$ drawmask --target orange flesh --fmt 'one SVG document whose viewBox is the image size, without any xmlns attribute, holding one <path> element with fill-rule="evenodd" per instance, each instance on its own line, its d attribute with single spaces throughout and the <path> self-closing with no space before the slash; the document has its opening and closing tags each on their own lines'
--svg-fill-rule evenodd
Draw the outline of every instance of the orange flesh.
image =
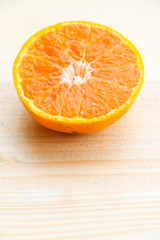
<svg viewBox="0 0 160 240">
<path fill-rule="evenodd" d="M 137 86 L 140 75 L 136 57 L 130 48 L 122 42 L 120 38 L 115 34 L 101 28 L 90 26 L 86 24 L 67 24 L 57 29 L 46 33 L 38 37 L 29 47 L 19 66 L 19 72 L 21 80 L 21 84 L 25 97 L 33 101 L 34 105 L 45 112 L 55 116 L 60 116 L 73 119 L 78 117 L 89 119 L 105 115 L 125 104 L 132 93 L 133 88 Z"/>
</svg>

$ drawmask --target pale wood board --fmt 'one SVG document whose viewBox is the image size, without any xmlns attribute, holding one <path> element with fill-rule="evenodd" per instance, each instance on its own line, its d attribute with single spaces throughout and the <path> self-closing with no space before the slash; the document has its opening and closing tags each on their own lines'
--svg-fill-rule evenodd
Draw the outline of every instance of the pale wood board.
<svg viewBox="0 0 160 240">
<path fill-rule="evenodd" d="M 129 240 L 136 239 L 160 240 L 160 13 L 160 0 L 136 0 L 132 1 L 122 0 L 111 1 L 107 0 L 33 0 L 24 1 L 16 0 L 0 0 L 0 70 L 1 74 L 0 83 L 0 240 L 24 240 L 83 239 L 87 240 L 92 239 Z M 144 61 L 145 69 L 145 81 L 139 96 L 129 112 L 115 124 L 97 133 L 77 135 L 71 135 L 51 131 L 42 127 L 31 118 L 19 100 L 14 87 L 12 77 L 12 67 L 14 59 L 21 46 L 29 36 L 44 27 L 63 21 L 76 19 L 92 21 L 104 24 L 111 27 L 120 32 L 133 42 L 139 50 Z"/>
</svg>

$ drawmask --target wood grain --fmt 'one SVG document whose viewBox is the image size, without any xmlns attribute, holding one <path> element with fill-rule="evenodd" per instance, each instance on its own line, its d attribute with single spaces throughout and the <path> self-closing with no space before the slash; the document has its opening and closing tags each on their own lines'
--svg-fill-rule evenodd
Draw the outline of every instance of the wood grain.
<svg viewBox="0 0 160 240">
<path fill-rule="evenodd" d="M 137 194 L 135 193 L 130 195 L 120 194 L 85 193 L 74 194 L 76 193 L 59 194 L 47 192 L 41 193 L 22 193 L 17 192 L 15 193 L 3 193 L 1 197 L 1 203 L 0 212 L 3 219 L 1 222 L 2 235 L 4 239 L 53 239 L 53 235 L 55 239 L 79 239 L 83 238 L 92 239 L 99 239 L 96 237 L 101 237 L 103 240 L 106 235 L 111 239 L 116 239 L 116 236 L 120 234 L 125 237 L 126 228 L 128 236 L 132 236 L 132 233 L 136 231 L 140 233 L 145 232 L 147 237 L 148 231 L 154 231 L 154 235 L 160 233 L 160 221 L 159 217 L 160 211 L 160 195 L 152 193 L 148 194 Z M 6 231 L 5 235 L 2 233 Z M 8 228 L 11 230 L 8 232 Z"/>
<path fill-rule="evenodd" d="M 12 0 L 0 1 L 0 68 L 1 72 L 0 85 L 0 240 L 65 240 L 69 239 L 80 240 L 104 240 L 133 240 L 160 240 L 160 235 L 160 104 L 160 24 L 160 2 L 156 0 L 136 0 L 132 1 L 88 0 L 77 1 L 73 0 L 43 0 L 13 1 Z M 105 24 L 119 31 L 132 41 L 140 51 L 144 60 L 145 72 L 145 81 L 139 96 L 133 106 L 125 116 L 113 125 L 97 133 L 77 135 L 71 135 L 51 131 L 41 126 L 32 119 L 22 105 L 16 93 L 13 83 L 11 71 L 14 59 L 20 47 L 29 36 L 42 28 L 62 21 L 75 19 L 87 20 Z"/>
<path fill-rule="evenodd" d="M 160 235 L 160 133 L 160 120 L 158 111 L 160 83 L 155 82 L 156 88 L 152 89 L 152 81 L 144 84 L 143 90 L 131 110 L 119 122 L 104 130 L 96 133 L 79 135 L 72 135 L 53 132 L 42 127 L 34 121 L 24 109 L 17 97 L 14 88 L 11 84 L 3 84 L 0 93 L 0 107 L 3 111 L 3 119 L 1 119 L 1 129 L 0 148 L 1 152 L 0 185 L 0 235 L 2 240 L 33 239 L 106 239 L 106 235 L 110 239 L 137 239 L 157 239 Z M 7 99 L 7 103 L 4 107 L 3 99 Z M 148 112 L 148 107 L 153 110 Z M 145 109 L 146 101 L 148 105 Z"/>
<path fill-rule="evenodd" d="M 68 193 L 54 193 L 43 191 L 45 192 L 34 192 L 26 193 L 28 192 L 1 193 L 1 199 L 0 214 L 3 219 L 0 223 L 0 227 L 2 239 L 48 239 L 106 239 L 106 235 L 111 239 L 116 239 L 120 234 L 123 239 L 135 237 L 135 232 L 139 236 L 152 237 L 159 236 L 160 232 L 160 194 L 150 193 L 151 194 L 141 193 L 128 194 L 98 193 L 76 193 L 72 192 Z"/>
</svg>

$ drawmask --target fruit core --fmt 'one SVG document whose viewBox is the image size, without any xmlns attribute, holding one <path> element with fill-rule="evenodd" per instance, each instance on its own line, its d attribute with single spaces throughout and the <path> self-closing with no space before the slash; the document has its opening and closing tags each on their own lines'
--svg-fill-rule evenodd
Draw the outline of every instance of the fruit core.
<svg viewBox="0 0 160 240">
<path fill-rule="evenodd" d="M 63 80 L 61 81 L 66 82 L 70 85 L 70 86 L 74 84 L 79 85 L 83 84 L 86 80 L 87 76 L 88 77 L 90 73 L 90 68 L 88 63 L 85 63 L 81 61 L 80 62 L 72 61 L 68 68 L 64 69 L 64 75 L 67 77 Z"/>
</svg>

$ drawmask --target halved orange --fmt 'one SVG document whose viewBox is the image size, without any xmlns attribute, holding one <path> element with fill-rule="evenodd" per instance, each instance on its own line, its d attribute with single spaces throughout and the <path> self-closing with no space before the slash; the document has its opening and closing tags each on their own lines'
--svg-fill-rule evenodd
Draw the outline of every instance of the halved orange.
<svg viewBox="0 0 160 240">
<path fill-rule="evenodd" d="M 117 32 L 110 28 L 99 24 L 81 21 L 71 21 L 57 24 L 46 28 L 33 35 L 22 47 L 15 61 L 13 68 L 13 76 L 16 89 L 21 101 L 34 118 L 41 124 L 48 128 L 59 131 L 66 132 L 75 132 L 84 133 L 97 131 L 111 124 L 121 117 L 129 108 L 135 99 L 142 85 L 144 74 L 143 62 L 139 53 L 132 43 Z"/>
</svg>

